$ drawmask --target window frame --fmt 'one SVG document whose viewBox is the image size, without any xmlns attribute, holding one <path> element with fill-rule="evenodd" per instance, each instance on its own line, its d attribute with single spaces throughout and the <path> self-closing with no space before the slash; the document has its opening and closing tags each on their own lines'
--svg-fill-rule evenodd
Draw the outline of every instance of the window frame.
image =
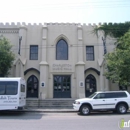
<svg viewBox="0 0 130 130">
<path fill-rule="evenodd" d="M 94 61 L 95 59 L 95 57 L 94 54 L 95 56 L 94 51 L 94 46 L 87 46 L 86 47 L 86 61 Z M 90 51 L 88 54 L 87 49 L 89 47 L 90 48 L 91 47 L 93 51 L 93 52 L 90 53 Z M 92 55 L 93 57 L 93 58 L 92 60 L 89 56 L 88 58 L 88 55 Z"/>
<path fill-rule="evenodd" d="M 30 45 L 30 60 L 38 60 L 38 45 Z M 37 47 L 37 53 L 31 53 L 31 47 Z M 32 54 L 35 54 L 35 57 L 33 58 L 32 59 Z M 37 56 L 36 57 L 36 55 L 37 55 Z"/>
</svg>

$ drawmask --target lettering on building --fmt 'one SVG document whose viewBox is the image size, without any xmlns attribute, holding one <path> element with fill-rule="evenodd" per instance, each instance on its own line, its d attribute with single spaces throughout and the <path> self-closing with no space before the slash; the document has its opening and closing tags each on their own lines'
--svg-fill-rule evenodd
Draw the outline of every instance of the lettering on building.
<svg viewBox="0 0 130 130">
<path fill-rule="evenodd" d="M 72 69 L 72 65 L 70 64 L 53 64 L 52 67 L 53 70 L 58 71 L 71 71 Z"/>
</svg>

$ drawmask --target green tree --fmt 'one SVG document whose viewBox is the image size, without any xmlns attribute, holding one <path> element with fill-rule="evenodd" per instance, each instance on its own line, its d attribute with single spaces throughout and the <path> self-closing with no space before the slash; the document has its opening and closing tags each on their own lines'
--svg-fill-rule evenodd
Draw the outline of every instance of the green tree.
<svg viewBox="0 0 130 130">
<path fill-rule="evenodd" d="M 114 51 L 105 55 L 105 59 L 107 67 L 107 72 L 106 70 L 105 76 L 109 79 L 120 84 L 121 85 L 125 86 L 126 84 L 126 86 L 130 85 L 130 30 L 123 35 L 125 36 L 120 37 L 117 41 L 118 45 L 117 43 L 118 48 L 117 46 Z"/>
<path fill-rule="evenodd" d="M 4 76 L 8 75 L 9 70 L 11 67 L 15 58 L 15 56 L 11 50 L 12 47 L 9 41 L 5 37 L 1 37 L 0 40 L 0 77 L 4 77 Z"/>
<path fill-rule="evenodd" d="M 105 39 L 107 36 L 115 37 L 113 38 L 118 38 L 122 36 L 127 32 L 128 32 L 128 31 L 130 28 L 130 22 L 127 22 L 123 23 L 113 23 L 115 24 L 109 23 L 107 24 L 105 23 L 102 25 L 94 27 L 93 31 L 91 32 L 97 35 L 98 37 L 98 33 L 100 30 L 103 34 Z"/>
</svg>

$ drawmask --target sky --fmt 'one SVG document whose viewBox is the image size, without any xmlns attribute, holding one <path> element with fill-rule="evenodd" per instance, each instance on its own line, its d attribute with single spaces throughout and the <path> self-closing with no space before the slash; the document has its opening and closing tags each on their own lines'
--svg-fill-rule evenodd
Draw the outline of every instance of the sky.
<svg viewBox="0 0 130 130">
<path fill-rule="evenodd" d="M 9 23 L 13 22 L 15 23 L 19 22 L 32 23 L 38 23 L 36 24 L 43 23 L 51 23 L 49 22 L 56 23 L 54 22 L 61 23 L 79 23 L 83 24 L 83 23 L 87 24 L 92 23 L 90 24 L 97 23 L 95 24 L 102 23 L 110 23 L 108 22 L 117 23 L 129 21 L 130 21 L 130 0 L 0 0 L 0 23 L 4 23 L 9 22 Z"/>
</svg>

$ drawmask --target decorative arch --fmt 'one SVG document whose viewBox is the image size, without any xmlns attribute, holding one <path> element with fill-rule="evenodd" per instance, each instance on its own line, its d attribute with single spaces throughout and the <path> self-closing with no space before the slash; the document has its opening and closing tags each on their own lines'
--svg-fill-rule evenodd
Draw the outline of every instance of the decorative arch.
<svg viewBox="0 0 130 130">
<path fill-rule="evenodd" d="M 70 44 L 69 39 L 63 34 L 62 34 L 58 36 L 55 40 L 53 44 L 54 45 L 56 45 L 59 40 L 63 39 L 64 40 L 69 44 Z"/>
<path fill-rule="evenodd" d="M 68 43 L 63 39 L 61 39 L 57 42 L 56 47 L 56 60 L 68 60 Z"/>
<path fill-rule="evenodd" d="M 92 94 L 97 91 L 97 85 L 96 87 L 97 82 L 96 84 L 96 78 L 91 74 L 90 74 L 86 77 L 85 82 L 85 93 L 86 97 L 88 97 Z"/>
<path fill-rule="evenodd" d="M 30 71 L 34 70 L 35 71 L 39 74 L 40 74 L 40 71 L 34 68 L 31 68 L 27 69 L 25 72 L 24 70 L 24 75 L 25 75 Z"/>
<path fill-rule="evenodd" d="M 38 79 L 35 75 L 31 75 L 27 80 L 27 98 L 38 98 L 39 82 Z"/>
<path fill-rule="evenodd" d="M 99 71 L 96 69 L 91 67 L 91 68 L 86 69 L 84 72 L 85 73 L 90 70 L 93 70 L 95 72 L 99 75 L 100 75 L 100 71 Z"/>
</svg>

